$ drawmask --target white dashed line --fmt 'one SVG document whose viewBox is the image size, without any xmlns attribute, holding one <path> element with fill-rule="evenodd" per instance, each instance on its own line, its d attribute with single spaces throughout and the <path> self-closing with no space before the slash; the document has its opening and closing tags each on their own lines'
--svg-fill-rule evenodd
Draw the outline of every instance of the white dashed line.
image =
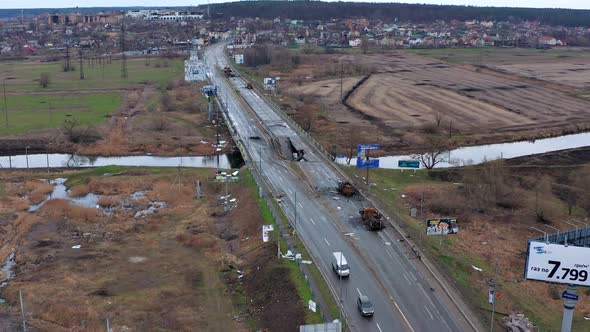
<svg viewBox="0 0 590 332">
<path fill-rule="evenodd" d="M 312 218 L 310 218 L 310 220 L 315 226 L 316 224 Z"/>
<path fill-rule="evenodd" d="M 394 304 L 400 313 L 405 322 L 408 326 L 411 331 L 414 332 L 415 332 L 414 330 L 410 324 L 406 317 L 401 310 L 397 303 L 394 300 Z"/>
<path fill-rule="evenodd" d="M 379 331 L 382 332 L 382 330 L 378 323 L 376 323 L 376 325 Z"/>
<path fill-rule="evenodd" d="M 430 316 L 433 321 L 434 319 L 434 317 L 433 316 L 426 306 L 424 306 L 425 310 L 427 311 Z"/>
<path fill-rule="evenodd" d="M 326 245 L 330 246 L 330 244 L 326 238 L 324 238 L 324 241 L 328 244 Z"/>
<path fill-rule="evenodd" d="M 412 285 L 409 279 L 404 272 L 403 276 L 405 280 L 406 278 L 406 282 L 407 281 L 409 285 Z"/>
<path fill-rule="evenodd" d="M 358 288 L 356 288 L 357 291 L 360 297 L 362 294 Z"/>
<path fill-rule="evenodd" d="M 302 206 L 301 202 L 298 202 L 298 205 L 302 208 L 303 208 L 303 204 Z"/>
</svg>

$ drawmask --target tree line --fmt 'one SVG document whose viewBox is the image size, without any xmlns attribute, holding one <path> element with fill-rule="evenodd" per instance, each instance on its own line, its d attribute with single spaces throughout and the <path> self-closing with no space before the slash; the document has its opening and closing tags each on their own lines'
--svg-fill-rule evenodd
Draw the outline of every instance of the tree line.
<svg viewBox="0 0 590 332">
<path fill-rule="evenodd" d="M 212 16 L 214 13 L 217 18 L 244 17 L 258 17 L 268 19 L 273 19 L 277 17 L 304 20 L 328 20 L 334 18 L 356 18 L 363 17 L 373 19 L 379 19 L 392 23 L 396 18 L 401 21 L 424 22 L 431 22 L 435 20 L 444 20 L 449 21 L 455 19 L 462 21 L 474 19 L 481 20 L 510 21 L 539 20 L 544 24 L 574 27 L 579 26 L 587 26 L 590 21 L 590 10 L 517 8 L 507 7 L 487 7 L 436 5 L 391 3 L 324 2 L 316 1 L 291 1 L 287 2 L 267 1 L 247 1 L 215 4 L 211 5 Z"/>
</svg>

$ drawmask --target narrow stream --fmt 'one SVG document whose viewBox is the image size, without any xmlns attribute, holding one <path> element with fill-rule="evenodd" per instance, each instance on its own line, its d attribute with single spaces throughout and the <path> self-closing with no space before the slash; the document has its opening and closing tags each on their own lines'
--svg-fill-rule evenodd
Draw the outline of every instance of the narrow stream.
<svg viewBox="0 0 590 332">
<path fill-rule="evenodd" d="M 476 146 L 464 147 L 452 150 L 445 156 L 445 160 L 436 166 L 436 168 L 443 168 L 461 166 L 472 164 L 477 164 L 487 161 L 502 158 L 506 159 L 562 150 L 590 146 L 590 132 L 575 134 L 537 140 Z M 403 160 L 415 160 L 414 155 L 399 155 L 397 156 L 391 156 L 379 157 L 380 164 L 380 168 L 393 169 L 398 169 L 398 161 Z M 335 161 L 340 164 L 347 165 L 346 157 L 340 155 Z M 349 166 L 356 166 L 356 161 L 354 157 Z"/>
<path fill-rule="evenodd" d="M 95 156 L 89 156 L 70 154 L 38 154 L 7 156 L 0 156 L 0 168 L 42 168 L 95 167 L 111 165 L 124 166 L 171 167 L 190 167 L 211 168 L 218 167 L 223 169 L 236 168 L 240 167 L 232 164 L 241 162 L 241 156 L 237 157 L 234 153 L 215 156 L 195 156 L 163 157 L 147 155 L 141 156 L 113 156 L 109 157 Z"/>
</svg>

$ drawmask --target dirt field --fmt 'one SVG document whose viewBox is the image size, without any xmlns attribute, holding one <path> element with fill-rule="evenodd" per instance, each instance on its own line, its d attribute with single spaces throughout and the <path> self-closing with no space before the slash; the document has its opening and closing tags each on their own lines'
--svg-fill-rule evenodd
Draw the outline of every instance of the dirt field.
<svg viewBox="0 0 590 332">
<path fill-rule="evenodd" d="M 17 324 L 19 319 L 18 290 L 23 290 L 28 325 L 35 331 L 103 331 L 108 317 L 113 331 L 244 331 L 254 329 L 280 330 L 280 326 L 296 326 L 304 321 L 305 311 L 281 261 L 275 259 L 275 245 L 262 245 L 260 237 L 261 214 L 257 207 L 255 191 L 242 181 L 229 187 L 233 198 L 237 198 L 237 205 L 226 213 L 218 197 L 225 194 L 225 186 L 207 181 L 211 170 L 184 170 L 179 179 L 175 170 L 155 170 L 108 167 L 81 172 L 73 172 L 57 175 L 70 178 L 67 185 L 73 186 L 70 195 L 99 194 L 98 204 L 102 207 L 115 207 L 111 214 L 104 214 L 102 209 L 82 207 L 60 199 L 49 200 L 35 213 L 25 212 L 31 200 L 40 201 L 51 188 L 28 173 L 13 172 L 0 174 L 0 256 L 3 260 L 12 252 L 16 253 L 15 277 L 0 292 L 0 296 L 9 304 L 0 304 L 0 317 L 4 317 L 3 324 Z M 140 215 L 157 201 L 168 204 L 153 214 Z M 205 198 L 195 200 L 195 182 L 201 178 Z"/>
<path fill-rule="evenodd" d="M 571 76 L 568 81 L 556 83 L 536 80 L 508 73 L 468 66 L 450 64 L 434 59 L 402 52 L 383 54 L 333 56 L 347 63 L 358 63 L 374 69 L 372 74 L 366 75 L 361 83 L 345 93 L 347 108 L 339 100 L 339 89 L 340 83 L 338 79 L 322 80 L 317 76 L 299 86 L 287 80 L 281 84 L 290 83 L 285 95 L 302 100 L 305 95 L 315 97 L 314 103 L 321 104 L 327 115 L 316 127 L 315 136 L 329 148 L 342 153 L 346 151 L 348 131 L 368 133 L 365 143 L 380 142 L 384 148 L 382 152 L 409 152 L 422 142 L 420 137 L 428 126 L 436 131 L 451 132 L 462 145 L 471 145 L 557 135 L 563 132 L 574 132 L 590 128 L 590 103 L 586 100 L 572 96 L 576 89 L 570 86 L 586 80 L 586 71 L 575 71 L 580 76 Z M 293 113 L 294 118 L 305 127 L 306 115 Z M 345 81 L 345 87 L 350 87 L 358 76 Z M 546 69 L 538 75 L 550 77 L 551 69 Z M 513 66 L 530 66 L 527 62 Z M 557 82 L 561 78 L 556 74 L 553 80 Z M 570 66 L 559 63 L 553 70 L 560 66 Z"/>
<path fill-rule="evenodd" d="M 436 49 L 410 50 L 406 52 L 435 58 L 452 63 L 482 66 L 523 76 L 551 82 L 558 84 L 584 89 L 590 89 L 590 73 L 586 67 L 590 64 L 590 53 L 587 48 L 572 48 L 568 47 L 558 48 L 549 49 L 497 48 L 451 49 Z"/>
<path fill-rule="evenodd" d="M 570 86 L 583 89 L 590 89 L 590 72 L 589 63 L 571 62 L 560 61 L 558 62 L 549 62 L 545 63 L 541 62 L 537 63 L 527 63 L 504 65 L 496 66 L 494 67 L 508 72 L 523 76 Z"/>
</svg>

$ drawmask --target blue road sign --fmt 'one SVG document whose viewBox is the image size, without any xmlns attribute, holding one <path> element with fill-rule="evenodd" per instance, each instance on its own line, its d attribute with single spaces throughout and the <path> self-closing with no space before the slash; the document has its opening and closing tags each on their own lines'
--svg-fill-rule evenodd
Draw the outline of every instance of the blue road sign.
<svg viewBox="0 0 590 332">
<path fill-rule="evenodd" d="M 357 152 L 357 168 L 379 168 L 379 158 L 372 159 L 367 155 L 367 151 L 370 150 L 381 149 L 380 145 L 374 144 L 369 145 L 358 145 Z"/>
<path fill-rule="evenodd" d="M 578 301 L 579 298 L 578 295 L 569 293 L 566 291 L 565 290 L 562 294 L 562 298 L 571 300 L 576 301 Z"/>
</svg>

